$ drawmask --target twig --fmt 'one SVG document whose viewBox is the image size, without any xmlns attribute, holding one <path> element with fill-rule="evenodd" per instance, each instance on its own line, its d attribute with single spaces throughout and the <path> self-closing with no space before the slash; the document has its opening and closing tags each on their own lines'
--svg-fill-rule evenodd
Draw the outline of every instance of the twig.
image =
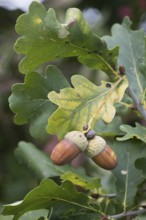
<svg viewBox="0 0 146 220">
<path fill-rule="evenodd" d="M 118 219 L 128 216 L 135 216 L 136 214 L 136 216 L 141 214 L 146 213 L 146 209 L 140 209 L 138 210 L 125 212 L 118 214 L 110 216 L 107 216 L 109 220 L 110 219 Z"/>
<path fill-rule="evenodd" d="M 114 198 L 116 197 L 116 194 L 115 193 L 111 194 L 100 194 L 96 193 L 98 194 L 95 193 L 93 194 L 90 195 L 90 196 L 95 199 L 102 198 L 111 198 L 109 199 Z"/>
<path fill-rule="evenodd" d="M 144 105 L 141 103 L 140 102 L 136 95 L 135 94 L 132 88 L 129 86 L 128 89 L 127 89 L 130 96 L 133 100 L 136 107 L 139 112 L 140 112 L 146 122 L 146 112 L 144 108 Z"/>
</svg>

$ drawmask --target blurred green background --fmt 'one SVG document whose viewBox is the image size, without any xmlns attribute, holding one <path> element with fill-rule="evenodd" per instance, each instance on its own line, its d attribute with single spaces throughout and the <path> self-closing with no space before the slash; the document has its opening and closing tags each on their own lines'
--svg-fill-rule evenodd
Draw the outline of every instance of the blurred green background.
<svg viewBox="0 0 146 220">
<path fill-rule="evenodd" d="M 14 52 L 13 45 L 18 37 L 15 31 L 15 24 L 17 17 L 25 12 L 19 9 L 11 10 L 1 7 L 3 0 L 0 0 L 0 203 L 3 204 L 10 203 L 22 199 L 26 193 L 36 186 L 37 180 L 33 174 L 29 170 L 18 163 L 14 155 L 14 151 L 17 146 L 17 144 L 20 140 L 31 141 L 37 144 L 40 148 L 44 149 L 44 146 L 48 146 L 48 140 L 34 140 L 29 134 L 29 128 L 27 125 L 23 126 L 14 125 L 14 115 L 9 108 L 8 99 L 11 93 L 11 87 L 14 83 L 23 82 L 24 76 L 18 72 L 18 64 L 21 58 L 21 57 Z M 95 32 L 101 36 L 106 34 L 110 34 L 110 31 L 112 24 L 121 22 L 123 17 L 127 15 L 130 17 L 133 22 L 133 29 L 142 28 L 146 31 L 146 0 L 98 0 L 94 1 L 72 0 L 47 0 L 43 3 L 47 8 L 52 7 L 56 10 L 58 18 L 62 23 L 64 14 L 66 9 L 72 7 L 77 7 L 83 11 L 85 17 Z M 90 71 L 88 68 L 82 67 L 77 63 L 75 59 L 64 59 L 52 62 L 52 63 L 58 66 L 64 73 L 68 79 L 69 79 L 72 74 L 77 73 L 85 74 L 88 78 Z M 12 1 L 8 1 L 9 6 Z M 97 77 L 96 73 L 93 77 Z"/>
</svg>

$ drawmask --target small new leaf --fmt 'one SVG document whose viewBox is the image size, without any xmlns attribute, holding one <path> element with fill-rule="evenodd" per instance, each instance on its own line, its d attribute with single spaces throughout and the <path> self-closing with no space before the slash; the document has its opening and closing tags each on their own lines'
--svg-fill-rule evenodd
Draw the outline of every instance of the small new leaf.
<svg viewBox="0 0 146 220">
<path fill-rule="evenodd" d="M 115 70 L 115 65 L 117 60 L 118 52 L 118 47 L 108 50 L 106 43 L 100 38 L 92 32 L 88 24 L 85 20 L 80 10 L 75 8 L 68 9 L 66 13 L 65 19 L 65 23 L 63 25 L 57 20 L 55 11 L 51 7 L 47 12 L 43 5 L 35 1 L 30 5 L 29 12 L 22 15 L 18 18 L 16 25 L 16 31 L 21 37 L 17 40 L 15 45 L 15 49 L 18 54 L 24 54 L 25 56 L 20 63 L 19 68 L 21 73 L 27 73 L 33 71 L 38 66 L 43 63 L 60 58 L 65 57 L 77 57 L 80 62 L 92 68 L 101 69 L 108 74 L 117 74 Z"/>
<path fill-rule="evenodd" d="M 83 193 L 77 192 L 74 186 L 71 182 L 67 181 L 63 182 L 62 186 L 58 186 L 54 181 L 48 179 L 44 179 L 37 188 L 36 188 L 26 195 L 26 196 L 23 201 L 19 204 L 13 205 L 6 205 L 3 211 L 3 215 L 14 215 L 14 216 L 13 220 L 18 220 L 20 216 L 29 211 L 31 211 L 41 209 L 47 209 L 49 210 L 53 208 L 51 217 L 56 220 L 58 216 L 63 218 L 65 220 L 66 216 L 79 215 L 86 214 L 86 212 L 91 212 L 91 211 L 98 214 L 98 210 L 94 208 L 93 208 L 88 204 L 89 200 L 87 196 Z"/>
<path fill-rule="evenodd" d="M 82 76 L 74 75 L 71 79 L 72 84 L 75 88 L 66 88 L 61 90 L 60 93 L 53 92 L 49 93 L 48 97 L 49 97 L 50 101 L 54 103 L 60 107 L 52 114 L 48 121 L 47 132 L 53 134 L 57 134 L 60 139 L 69 131 L 76 129 L 82 131 L 84 125 L 89 124 L 89 126 L 93 127 L 96 121 L 101 118 L 107 123 L 111 122 L 115 115 L 116 110 L 114 106 L 114 102 L 119 101 L 123 98 L 126 89 L 128 85 L 126 78 L 120 78 L 116 83 L 110 83 L 111 87 L 106 87 L 107 82 L 102 82 L 101 86 L 97 86 Z"/>
<path fill-rule="evenodd" d="M 122 131 L 128 133 L 122 137 L 117 138 L 118 141 L 124 141 L 135 137 L 146 143 L 146 128 L 139 124 L 140 123 L 135 123 L 135 125 L 137 126 L 133 127 L 129 125 L 121 125 L 120 128 Z"/>
<path fill-rule="evenodd" d="M 20 125 L 28 123 L 30 123 L 30 132 L 33 137 L 39 138 L 43 138 L 47 135 L 46 131 L 47 121 L 48 117 L 55 111 L 56 107 L 48 100 L 47 96 L 49 91 L 55 90 L 58 91 L 62 88 L 69 86 L 69 84 L 64 77 L 60 70 L 53 66 L 49 66 L 46 70 L 46 75 L 42 76 L 36 72 L 32 72 L 32 73 L 26 75 L 24 83 L 18 83 L 13 86 L 12 90 L 12 94 L 9 99 L 10 107 L 12 111 L 16 114 L 15 117 L 15 123 Z"/>
</svg>

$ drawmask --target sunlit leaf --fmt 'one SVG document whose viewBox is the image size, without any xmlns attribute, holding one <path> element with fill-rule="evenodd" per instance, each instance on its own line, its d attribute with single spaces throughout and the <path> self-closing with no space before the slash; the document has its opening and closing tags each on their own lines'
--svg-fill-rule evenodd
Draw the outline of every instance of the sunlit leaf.
<svg viewBox="0 0 146 220">
<path fill-rule="evenodd" d="M 128 85 L 126 80 L 124 78 L 120 78 L 117 82 L 113 83 L 102 82 L 101 86 L 97 86 L 82 76 L 74 75 L 71 79 L 72 84 L 75 88 L 66 88 L 61 90 L 60 93 L 53 92 L 49 93 L 48 97 L 49 97 L 50 101 L 54 103 L 60 107 L 52 115 L 49 119 L 48 123 L 47 132 L 53 134 L 57 134 L 59 137 L 63 137 L 66 132 L 73 129 L 82 130 L 84 124 L 88 124 L 94 127 L 95 121 L 101 118 L 107 123 L 111 122 L 115 115 L 116 110 L 114 106 L 114 102 L 119 101 L 123 98 L 124 93 Z"/>
<path fill-rule="evenodd" d="M 16 29 L 17 33 L 21 36 L 17 41 L 15 45 L 15 49 L 17 53 L 25 55 L 19 66 L 21 72 L 26 73 L 30 72 L 36 68 L 36 67 L 45 62 L 64 57 L 77 57 L 80 62 L 92 68 L 101 69 L 109 74 L 116 74 L 115 70 L 115 64 L 117 59 L 118 51 L 118 47 L 111 50 L 108 50 L 105 42 L 92 32 L 88 24 L 85 20 L 80 10 L 75 8 L 71 8 L 67 10 L 65 17 L 65 22 L 66 23 L 62 24 L 57 20 L 55 11 L 51 7 L 47 12 L 43 5 L 35 1 L 30 5 L 29 12 L 24 14 L 17 19 Z"/>
<path fill-rule="evenodd" d="M 120 128 L 123 132 L 126 132 L 126 135 L 122 136 L 124 137 L 117 138 L 117 140 L 122 141 L 124 141 L 135 137 L 146 143 L 146 128 L 138 123 L 136 123 L 134 124 L 137 126 L 133 127 L 129 125 L 121 125 Z"/>
<path fill-rule="evenodd" d="M 56 107 L 48 100 L 47 96 L 49 91 L 55 90 L 58 91 L 62 88 L 69 86 L 69 84 L 64 77 L 60 70 L 53 66 L 49 66 L 46 70 L 46 76 L 42 76 L 39 74 L 35 72 L 26 75 L 24 83 L 18 83 L 13 86 L 12 90 L 12 94 L 9 99 L 10 107 L 12 111 L 16 114 L 15 117 L 15 123 L 19 124 L 20 125 L 28 123 L 30 123 L 30 132 L 34 137 L 39 138 L 43 138 L 47 135 L 46 131 L 47 121 L 49 116 L 55 111 Z"/>
</svg>

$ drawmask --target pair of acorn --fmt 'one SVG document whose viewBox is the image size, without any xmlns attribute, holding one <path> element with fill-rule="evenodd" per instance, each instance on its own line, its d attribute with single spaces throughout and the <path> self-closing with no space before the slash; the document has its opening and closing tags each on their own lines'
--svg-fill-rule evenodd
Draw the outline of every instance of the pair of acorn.
<svg viewBox="0 0 146 220">
<path fill-rule="evenodd" d="M 72 131 L 66 134 L 63 140 L 60 141 L 54 148 L 51 153 L 51 159 L 55 165 L 63 165 L 70 162 L 71 161 L 80 153 L 84 151 L 96 164 L 104 169 L 109 170 L 111 170 L 115 168 L 117 164 L 117 158 L 115 152 L 107 145 L 105 140 L 101 137 L 96 135 L 95 131 L 94 130 L 90 130 L 85 133 L 78 131 Z"/>
</svg>

